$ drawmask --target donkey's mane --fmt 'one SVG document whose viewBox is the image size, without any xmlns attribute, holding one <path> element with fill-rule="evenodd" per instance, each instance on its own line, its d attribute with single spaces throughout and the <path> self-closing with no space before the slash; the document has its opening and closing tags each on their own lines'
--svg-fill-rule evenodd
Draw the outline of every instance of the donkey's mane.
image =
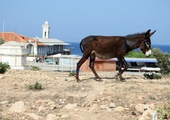
<svg viewBox="0 0 170 120">
<path fill-rule="evenodd" d="M 146 32 L 141 32 L 143 33 L 136 33 L 127 35 L 124 37 L 133 37 L 139 36 L 143 35 L 141 36 L 145 35 Z"/>
</svg>

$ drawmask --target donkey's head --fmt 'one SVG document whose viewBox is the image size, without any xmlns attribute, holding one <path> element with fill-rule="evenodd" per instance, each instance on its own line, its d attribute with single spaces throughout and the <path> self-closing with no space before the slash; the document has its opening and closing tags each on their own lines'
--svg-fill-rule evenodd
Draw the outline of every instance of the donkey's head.
<svg viewBox="0 0 170 120">
<path fill-rule="evenodd" d="M 150 33 L 151 32 L 150 28 L 145 34 L 145 35 L 144 39 L 140 45 L 140 49 L 147 57 L 150 56 L 151 52 L 151 42 L 150 37 L 157 31 L 155 30 L 154 32 Z"/>
</svg>

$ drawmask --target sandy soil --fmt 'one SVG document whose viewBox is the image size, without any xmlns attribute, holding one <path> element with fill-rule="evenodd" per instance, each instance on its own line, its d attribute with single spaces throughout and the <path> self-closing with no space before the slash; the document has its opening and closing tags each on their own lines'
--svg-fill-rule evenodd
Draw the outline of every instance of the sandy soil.
<svg viewBox="0 0 170 120">
<path fill-rule="evenodd" d="M 144 116 L 144 111 L 147 111 L 149 109 L 153 111 L 158 109 L 160 106 L 164 105 L 170 101 L 170 79 L 166 77 L 158 80 L 150 80 L 144 79 L 143 75 L 124 74 L 125 79 L 126 77 L 126 82 L 121 82 L 113 78 L 116 73 L 110 72 L 98 72 L 99 76 L 102 77 L 103 82 L 98 82 L 94 80 L 94 75 L 90 72 L 84 73 L 86 72 L 80 72 L 80 79 L 83 81 L 78 84 L 73 76 L 69 76 L 69 72 L 54 72 L 23 70 L 24 71 L 15 70 L 11 70 L 4 74 L 0 74 L 0 120 L 58 120 L 62 119 L 71 120 L 140 120 L 151 119 L 151 113 Z M 36 81 L 42 85 L 43 89 L 41 90 L 33 90 L 27 89 L 29 85 L 35 84 Z M 14 108 L 17 102 L 24 103 L 24 104 L 20 106 L 18 104 L 18 108 Z"/>
</svg>

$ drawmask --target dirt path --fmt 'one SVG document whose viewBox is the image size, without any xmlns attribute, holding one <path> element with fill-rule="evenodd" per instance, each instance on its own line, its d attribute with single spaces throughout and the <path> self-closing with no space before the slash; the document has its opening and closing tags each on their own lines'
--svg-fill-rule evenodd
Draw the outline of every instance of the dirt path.
<svg viewBox="0 0 170 120">
<path fill-rule="evenodd" d="M 85 73 L 80 73 L 81 83 L 77 83 L 74 77 L 68 76 L 70 74 L 67 72 L 56 72 L 34 71 L 26 70 L 22 71 L 16 70 L 11 70 L 6 73 L 0 75 L 0 120 L 58 120 L 62 119 L 69 120 L 140 120 L 150 120 L 154 111 L 156 110 L 161 106 L 169 102 L 170 98 L 170 78 L 163 78 L 159 80 L 148 80 L 144 79 L 142 75 L 133 75 L 125 74 L 124 77 L 128 80 L 125 82 L 121 82 L 114 79 L 113 77 L 115 73 L 111 72 L 98 72 L 102 78 L 103 82 L 98 82 L 93 79 L 94 77 L 91 72 Z M 36 81 L 42 85 L 43 90 L 36 91 L 28 89 L 28 85 L 35 84 Z"/>
</svg>

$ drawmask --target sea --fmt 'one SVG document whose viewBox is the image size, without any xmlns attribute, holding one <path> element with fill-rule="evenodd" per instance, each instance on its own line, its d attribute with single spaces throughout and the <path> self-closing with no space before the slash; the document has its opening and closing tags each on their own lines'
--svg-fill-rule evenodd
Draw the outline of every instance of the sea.
<svg viewBox="0 0 170 120">
<path fill-rule="evenodd" d="M 75 55 L 82 56 L 83 55 L 80 49 L 79 42 L 70 42 L 70 46 L 66 47 L 70 49 L 71 49 L 71 55 Z M 170 45 L 152 45 L 152 48 L 157 48 L 161 50 L 163 52 L 170 53 Z"/>
</svg>

